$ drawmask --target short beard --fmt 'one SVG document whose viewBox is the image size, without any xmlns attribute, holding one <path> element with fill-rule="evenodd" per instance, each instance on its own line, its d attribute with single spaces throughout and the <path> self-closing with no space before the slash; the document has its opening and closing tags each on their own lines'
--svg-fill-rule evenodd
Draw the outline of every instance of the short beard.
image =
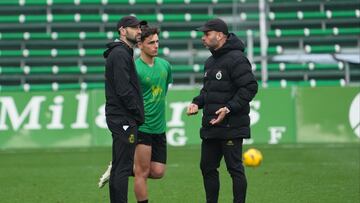
<svg viewBox="0 0 360 203">
<path fill-rule="evenodd" d="M 217 42 L 214 40 L 210 42 L 212 44 L 208 44 L 207 47 L 210 51 L 214 51 L 217 50 L 218 46 Z"/>
<path fill-rule="evenodd" d="M 126 35 L 126 40 L 132 44 L 133 46 L 137 44 L 138 40 L 135 38 L 136 39 L 132 39 L 127 36 Z"/>
</svg>

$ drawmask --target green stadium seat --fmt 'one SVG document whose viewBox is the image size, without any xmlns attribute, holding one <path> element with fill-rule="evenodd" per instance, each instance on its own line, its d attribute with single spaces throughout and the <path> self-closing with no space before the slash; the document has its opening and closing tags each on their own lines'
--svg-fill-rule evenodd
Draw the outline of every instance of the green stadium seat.
<svg viewBox="0 0 360 203">
<path fill-rule="evenodd" d="M 172 72 L 175 73 L 179 73 L 184 72 L 188 73 L 195 72 L 203 72 L 204 68 L 204 66 L 203 65 L 195 64 L 193 65 L 173 65 L 172 68 Z"/>
<path fill-rule="evenodd" d="M 314 36 L 328 36 L 349 35 L 359 35 L 360 33 L 360 29 L 359 27 L 351 28 L 339 28 L 335 27 L 331 29 L 311 29 L 307 28 L 303 29 L 277 29 L 268 31 L 267 34 L 270 37 L 275 37 L 279 38 L 282 37 L 299 36 L 303 36 L 307 37 Z"/>
<path fill-rule="evenodd" d="M 265 88 L 272 87 L 284 88 L 289 87 L 297 86 L 306 87 L 312 87 L 331 86 L 340 86 L 342 87 L 346 85 L 346 83 L 344 79 L 336 80 L 318 80 L 312 79 L 308 81 L 293 81 L 282 79 L 284 80 L 272 81 L 268 81 L 266 84 L 261 81 L 259 81 L 259 85 Z"/>
<path fill-rule="evenodd" d="M 26 49 L 22 50 L 0 50 L 0 58 L 1 56 L 14 57 L 34 57 L 38 56 L 45 57 L 57 57 L 74 56 L 78 57 L 91 56 L 102 56 L 104 50 L 102 49 L 62 49 L 40 50 L 31 50 Z M 159 49 L 159 54 L 163 55 L 167 55 L 170 53 L 170 49 L 166 47 Z"/>
<path fill-rule="evenodd" d="M 104 66 L 89 66 L 89 67 L 84 65 L 80 66 L 59 66 L 53 65 L 55 66 L 25 66 L 21 68 L 22 67 L 0 67 L 0 75 L 23 74 L 27 75 L 38 74 L 95 74 L 104 73 Z"/>
<path fill-rule="evenodd" d="M 250 21 L 259 20 L 259 14 L 257 13 L 247 13 L 243 12 L 241 13 L 240 14 L 240 19 L 243 21 Z"/>
<path fill-rule="evenodd" d="M 202 32 L 192 31 L 168 31 L 164 30 L 166 31 L 161 31 L 160 36 L 160 38 L 165 39 L 191 39 L 200 38 L 202 36 Z"/>
<path fill-rule="evenodd" d="M 48 33 L 30 32 L 16 33 L 12 32 L 8 32 L 0 33 L 0 40 L 63 40 L 69 39 L 74 40 L 79 39 L 83 40 L 96 39 L 112 39 L 118 36 L 117 32 L 113 32 L 108 32 L 54 32 Z M 167 31 L 165 30 L 160 32 L 160 38 L 165 39 L 187 39 L 185 40 L 192 39 L 201 38 L 203 32 L 193 31 Z M 241 38 L 246 37 L 246 31 L 239 31 L 234 33 Z"/>
<path fill-rule="evenodd" d="M 33 91 L 53 91 L 66 90 L 77 89 L 81 90 L 96 89 L 103 89 L 104 87 L 104 83 L 88 83 L 82 82 L 84 83 L 62 83 L 42 84 L 29 84 L 25 83 L 24 85 L 22 85 L 0 86 L 0 92 L 13 91 L 22 91 L 26 92 Z"/>
<path fill-rule="evenodd" d="M 35 66 L 13 67 L 0 67 L 0 75 L 17 75 L 22 74 L 26 75 L 45 74 L 100 74 L 104 74 L 105 66 L 88 66 L 84 65 L 80 66 L 59 66 L 53 65 L 55 66 Z M 196 64 L 192 65 L 172 65 L 172 73 L 178 73 L 185 72 L 190 73 L 194 72 L 194 73 L 203 71 L 203 65 Z"/>
<path fill-rule="evenodd" d="M 23 91 L 27 92 L 32 91 L 55 91 L 75 89 L 83 90 L 92 89 L 104 89 L 104 83 L 62 83 L 40 84 L 29 84 L 25 83 L 24 85 L 8 86 L 0 86 L 0 92 L 13 91 Z M 345 86 L 345 82 L 343 79 L 339 80 L 312 80 L 306 81 L 289 81 L 285 80 L 275 81 L 269 81 L 266 86 L 260 80 L 259 83 L 264 88 L 271 87 L 280 87 L 282 88 L 294 86 L 312 87 L 325 86 Z"/>
<path fill-rule="evenodd" d="M 76 57 L 95 56 L 102 56 L 104 49 L 85 49 L 81 48 L 81 49 L 40 49 L 35 49 L 31 50 L 27 49 L 21 50 L 0 50 L 0 58 L 1 56 L 8 57 L 26 57 L 24 58 L 33 57 L 63 57 L 72 56 Z M 284 48 L 281 46 L 271 46 L 273 47 L 268 47 L 267 52 L 270 55 L 280 54 L 283 53 Z M 168 56 L 173 51 L 179 51 L 188 52 L 188 50 L 175 50 L 171 50 L 167 47 L 161 47 L 163 48 L 159 48 L 159 55 Z M 259 55 L 261 50 L 259 47 L 254 47 L 254 54 Z M 320 49 L 317 47 L 315 47 L 315 50 Z"/>
<path fill-rule="evenodd" d="M 118 36 L 117 32 L 113 32 L 54 32 L 48 33 L 30 32 L 16 33 L 12 32 L 8 32 L 0 33 L 0 40 L 54 40 L 79 39 L 83 40 L 94 39 L 112 39 Z M 329 36 L 352 35 L 360 35 L 360 28 L 339 28 L 335 27 L 331 29 L 311 29 L 307 28 L 303 29 L 279 29 L 271 30 L 267 32 L 268 37 L 274 37 L 279 38 L 283 37 L 300 36 L 308 37 L 313 36 Z M 165 30 L 160 32 L 160 38 L 165 39 L 192 39 L 201 38 L 203 32 L 191 31 L 167 31 Z M 235 34 L 241 38 L 245 38 L 247 36 L 246 31 L 236 31 Z M 252 31 L 254 36 L 258 36 L 258 31 Z"/>
<path fill-rule="evenodd" d="M 316 80 L 312 79 L 308 81 L 303 81 L 299 82 L 299 86 L 318 87 L 321 86 L 345 86 L 346 84 L 345 80 L 344 79 L 336 80 Z"/>
<path fill-rule="evenodd" d="M 23 51 L 19 50 L 0 50 L 0 57 L 6 56 L 8 57 L 21 56 L 23 55 Z M 26 52 L 25 53 L 26 55 Z"/>
<path fill-rule="evenodd" d="M 344 63 L 342 62 L 340 62 L 336 64 L 328 64 L 308 63 L 269 63 L 267 67 L 269 71 L 282 71 L 301 70 L 344 70 Z M 255 64 L 254 70 L 255 69 L 256 71 L 257 67 L 261 67 L 261 64 Z"/>
<path fill-rule="evenodd" d="M 1 74 L 5 75 L 18 74 L 22 74 L 24 72 L 21 68 L 17 67 L 0 67 L 0 76 Z"/>
<path fill-rule="evenodd" d="M 317 46 L 305 45 L 304 50 L 307 53 L 337 53 L 341 52 L 341 48 L 340 45 L 336 44 L 337 45 L 331 45 Z"/>
<path fill-rule="evenodd" d="M 19 5 L 23 6 L 38 5 L 46 5 L 50 6 L 55 5 L 118 5 L 127 4 L 132 5 L 137 4 L 141 5 L 148 4 L 162 5 L 163 4 L 186 4 L 201 3 L 208 4 L 227 3 L 231 3 L 234 1 L 232 0 L 220 0 L 222 1 L 216 0 L 17 0 L 1 0 L 0 5 Z M 247 0 L 241 0 L 240 2 L 247 2 L 245 1 Z M 255 0 L 248 0 L 247 1 L 251 1 L 256 2 Z"/>
<path fill-rule="evenodd" d="M 0 16 L 0 23 L 45 23 L 68 22 L 77 22 L 75 23 L 84 22 L 117 22 L 119 19 L 119 14 L 109 14 L 111 15 L 105 14 L 100 15 L 98 14 L 83 14 L 78 13 L 74 14 L 58 14 L 36 15 L 26 15 L 22 14 L 14 16 L 15 15 L 9 16 Z M 152 22 L 181 22 L 202 21 L 206 21 L 217 16 L 213 15 L 197 14 L 184 13 L 186 14 L 165 14 L 159 13 L 157 14 L 142 14 L 136 15 L 139 19 L 143 19 Z"/>
<path fill-rule="evenodd" d="M 275 46 L 271 47 L 268 47 L 267 51 L 268 55 L 274 55 L 283 53 L 284 49 L 282 46 Z M 261 48 L 259 47 L 254 47 L 253 51 L 254 55 L 260 55 L 261 51 Z M 245 52 L 247 52 L 246 49 Z"/>
<path fill-rule="evenodd" d="M 253 60 L 255 73 L 259 78 L 260 72 L 260 48 L 258 0 L 73 0 L 1 0 L 0 5 L 0 65 L 0 84 L 16 84 L 29 83 L 31 90 L 53 88 L 51 80 L 60 82 L 56 85 L 66 88 L 75 87 L 79 88 L 79 84 L 66 86 L 61 85 L 65 82 L 92 81 L 103 82 L 103 74 L 104 70 L 102 54 L 106 43 L 118 37 L 118 33 L 113 30 L 114 24 L 119 20 L 120 14 L 125 15 L 131 13 L 142 19 L 146 20 L 160 28 L 161 47 L 159 56 L 163 57 L 171 62 L 175 78 L 192 77 L 196 75 L 196 80 L 200 81 L 203 65 L 198 65 L 204 62 L 208 52 L 201 44 L 202 33 L 192 30 L 210 18 L 220 16 L 230 23 L 229 27 L 247 44 L 247 31 L 251 29 L 253 40 Z M 360 11 L 350 0 L 339 1 L 329 0 L 266 0 L 269 12 L 267 16 L 269 46 L 267 52 L 268 60 L 269 80 L 275 80 L 286 79 L 288 85 L 310 85 L 309 80 L 302 83 L 298 81 L 313 78 L 317 85 L 327 84 L 320 79 L 333 79 L 343 77 L 349 64 L 343 63 L 326 64 L 321 62 L 302 61 L 298 63 L 281 63 L 277 61 L 272 61 L 272 57 L 277 55 L 298 54 L 353 54 L 359 43 L 360 28 L 352 25 L 359 21 Z M 48 84 L 46 86 L 33 86 L 32 82 Z M 13 87 L 23 90 L 23 86 Z M 82 66 L 74 64 L 87 64 Z"/>
<path fill-rule="evenodd" d="M 327 10 L 326 12 L 321 12 L 317 11 L 315 12 L 304 11 L 292 12 L 270 12 L 268 16 L 269 20 L 296 20 L 317 19 L 323 19 L 344 18 L 360 18 L 360 10 L 358 9 L 354 9 L 354 10 L 334 11 Z"/>
<path fill-rule="evenodd" d="M 0 67 L 0 75 L 11 75 L 22 74 L 26 75 L 45 74 L 104 74 L 104 66 L 84 66 L 86 65 L 78 66 L 55 66 L 34 66 L 14 67 Z M 283 71 L 304 70 L 302 71 L 311 70 L 344 70 L 344 63 L 340 62 L 337 64 L 326 64 L 306 63 L 302 64 L 288 63 L 272 63 L 268 64 L 268 71 Z M 205 66 L 197 64 L 192 65 L 172 65 L 172 69 L 173 73 L 192 73 L 203 72 Z M 260 70 L 261 64 L 253 64 L 253 71 Z"/>
</svg>

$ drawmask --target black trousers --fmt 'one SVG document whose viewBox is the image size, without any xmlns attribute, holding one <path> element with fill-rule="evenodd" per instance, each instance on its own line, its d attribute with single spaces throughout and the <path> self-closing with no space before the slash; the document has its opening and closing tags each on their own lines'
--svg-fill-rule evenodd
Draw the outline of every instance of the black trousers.
<svg viewBox="0 0 360 203">
<path fill-rule="evenodd" d="M 220 185 L 218 168 L 219 168 L 222 157 L 224 157 L 227 169 L 232 178 L 233 194 L 233 203 L 244 203 L 246 196 L 247 182 L 245 174 L 244 167 L 242 163 L 242 139 L 231 139 L 227 140 L 217 139 L 204 139 L 202 142 L 200 167 L 202 172 L 203 177 L 203 181 L 206 194 L 206 203 L 217 203 L 218 201 L 219 191 Z"/>
<path fill-rule="evenodd" d="M 107 119 L 107 124 L 112 134 L 113 141 L 112 146 L 112 166 L 111 173 L 109 181 L 109 187 L 110 199 L 111 203 L 128 203 L 128 188 L 129 176 L 131 176 L 133 169 L 135 148 L 136 144 L 137 136 L 137 126 L 131 126 L 125 122 L 114 119 Z"/>
</svg>

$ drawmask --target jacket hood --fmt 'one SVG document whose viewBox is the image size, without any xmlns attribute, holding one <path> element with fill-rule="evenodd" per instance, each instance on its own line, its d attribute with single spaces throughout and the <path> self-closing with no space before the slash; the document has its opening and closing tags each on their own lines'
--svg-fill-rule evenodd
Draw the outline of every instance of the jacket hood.
<svg viewBox="0 0 360 203">
<path fill-rule="evenodd" d="M 216 50 L 210 50 L 210 51 L 214 57 L 216 57 L 226 53 L 232 50 L 239 50 L 243 52 L 244 52 L 245 48 L 245 46 L 243 42 L 233 33 L 230 33 L 225 43 L 220 49 Z"/>
<path fill-rule="evenodd" d="M 117 41 L 108 43 L 109 44 L 106 44 L 107 49 L 103 52 L 103 57 L 106 58 L 107 58 L 110 53 L 112 50 L 114 48 L 118 46 L 123 46 L 132 56 L 133 54 L 133 49 L 131 48 L 122 41 L 120 40 Z"/>
</svg>

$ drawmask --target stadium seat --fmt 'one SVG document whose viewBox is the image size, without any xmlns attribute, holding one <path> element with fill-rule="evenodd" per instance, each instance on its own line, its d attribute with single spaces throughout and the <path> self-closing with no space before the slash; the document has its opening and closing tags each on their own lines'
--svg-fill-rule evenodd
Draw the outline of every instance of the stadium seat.
<svg viewBox="0 0 360 203">
<path fill-rule="evenodd" d="M 147 4 L 154 4 L 158 5 L 165 4 L 181 4 L 204 3 L 208 4 L 227 3 L 231 3 L 234 1 L 232 0 L 220 0 L 222 1 L 214 0 L 18 0 L 20 1 L 12 0 L 4 0 L 2 1 L 1 1 L 0 5 L 18 5 L 22 6 L 41 5 L 46 5 L 50 6 L 55 5 L 118 5 L 129 4 L 131 5 L 138 4 L 142 5 Z M 244 0 L 239 1 L 242 2 L 246 2 L 246 0 Z M 252 0 L 247 0 L 248 1 L 258 1 Z"/>
<path fill-rule="evenodd" d="M 100 49 L 86 49 L 80 48 L 82 49 L 61 49 L 39 50 L 35 50 L 37 49 L 31 50 L 26 49 L 22 50 L 0 50 L 0 58 L 1 56 L 14 57 L 39 57 L 37 56 L 46 57 L 59 57 L 72 56 L 76 57 L 93 56 L 102 56 L 104 50 Z M 170 51 L 168 48 L 164 47 L 159 49 L 159 54 L 164 55 L 168 55 Z"/>
<path fill-rule="evenodd" d="M 86 82 L 80 83 L 54 83 L 56 82 L 49 84 L 29 84 L 25 83 L 24 85 L 4 86 L 0 86 L 0 92 L 13 91 L 23 91 L 27 92 L 32 91 L 53 91 L 64 90 L 77 89 L 81 90 L 94 89 L 104 88 L 104 83 L 84 83 Z"/>
<path fill-rule="evenodd" d="M 252 47 L 253 53 L 248 53 L 249 49 L 245 47 L 246 54 L 253 55 L 253 60 L 255 75 L 260 78 L 260 44 L 258 0 L 148 0 L 1 0 L 0 8 L 0 84 L 6 84 L 8 80 L 7 75 L 11 75 L 13 81 L 18 75 L 20 79 L 10 84 L 37 82 L 49 83 L 52 79 L 57 82 L 103 82 L 103 66 L 104 60 L 102 56 L 106 44 L 118 37 L 118 33 L 114 30 L 114 26 L 119 19 L 120 15 L 133 14 L 160 28 L 161 49 L 159 55 L 171 62 L 175 78 L 196 77 L 200 80 L 203 67 L 204 60 L 210 54 L 203 46 L 200 39 L 203 33 L 193 30 L 210 18 L 220 17 L 229 23 L 229 29 L 242 39 L 247 46 L 249 44 L 247 32 L 251 31 Z M 358 7 L 350 0 L 336 1 L 310 0 L 266 0 L 268 8 L 267 19 L 268 26 L 267 35 L 269 43 L 267 53 L 270 80 L 277 80 L 283 78 L 289 81 L 315 79 L 332 79 L 343 77 L 349 64 L 335 62 L 301 61 L 290 62 L 284 61 L 272 61 L 273 56 L 325 54 L 355 54 L 360 42 L 360 30 L 358 26 L 360 13 Z M 40 79 L 35 81 L 38 74 Z M 358 77 L 354 71 L 355 75 L 355 81 Z M 136 56 L 140 53 L 137 49 Z"/>
<path fill-rule="evenodd" d="M 27 75 L 38 74 L 99 74 L 99 73 L 103 74 L 104 72 L 104 66 L 88 66 L 84 65 L 78 66 L 55 66 L 57 65 L 51 66 L 27 66 L 27 65 L 23 67 L 0 67 L 0 74 L 4 75 L 23 74 Z M 174 73 L 181 72 L 185 72 L 189 73 L 194 72 L 202 72 L 203 70 L 203 65 L 195 64 L 193 65 L 172 65 L 172 70 Z"/>
<path fill-rule="evenodd" d="M 53 32 L 49 33 L 31 32 L 25 32 L 21 33 L 17 32 L 8 32 L 0 33 L 0 40 L 65 40 L 70 39 L 75 40 L 79 39 L 81 40 L 104 39 L 102 40 L 109 39 L 114 39 L 119 35 L 115 32 L 110 31 L 108 32 L 87 32 L 81 31 L 83 32 Z M 202 32 L 194 31 L 195 30 L 189 31 L 167 31 L 165 30 L 160 32 L 160 38 L 165 39 L 182 39 L 186 40 L 191 39 L 198 39 L 202 36 Z M 246 31 L 238 31 L 234 33 L 241 38 L 246 37 Z M 255 31 L 256 34 L 259 31 Z"/>
<path fill-rule="evenodd" d="M 24 14 L 8 16 L 4 16 L 0 15 L 0 23 L 45 23 L 68 22 L 77 22 L 75 23 L 84 22 L 116 22 L 120 19 L 118 14 L 110 14 L 112 15 L 104 14 L 101 15 L 97 14 L 84 14 L 76 13 L 74 14 L 58 14 L 36 15 L 26 15 Z M 188 13 L 182 14 L 165 14 L 159 13 L 157 14 L 142 14 L 136 15 L 139 19 L 143 19 L 152 22 L 174 22 L 178 21 L 178 22 L 201 21 L 206 21 L 216 17 L 215 15 L 193 14 Z"/>
<path fill-rule="evenodd" d="M 335 27 L 331 29 L 311 29 L 307 28 L 301 29 L 277 29 L 268 31 L 267 34 L 270 37 L 274 37 L 281 38 L 279 37 L 298 36 L 302 36 L 306 37 L 315 36 L 328 36 L 349 35 L 359 35 L 360 33 L 360 29 L 359 27 L 351 28 L 339 28 Z"/>
<path fill-rule="evenodd" d="M 291 12 L 270 12 L 268 16 L 270 20 L 296 20 L 317 19 L 323 19 L 344 18 L 360 18 L 360 11 L 359 9 L 355 9 L 351 11 L 331 11 L 329 10 L 325 12 L 318 12 L 320 11 L 312 12 L 305 11 Z"/>
<path fill-rule="evenodd" d="M 8 32 L 4 33 L 0 33 L 0 40 L 64 40 L 71 39 L 75 40 L 80 39 L 80 40 L 93 39 L 113 39 L 113 37 L 118 35 L 114 32 L 53 32 L 49 33 L 31 32 L 16 33 L 12 32 Z"/>
<path fill-rule="evenodd" d="M 312 87 L 331 86 L 344 86 L 347 84 L 346 83 L 344 79 L 336 80 L 316 80 L 312 79 L 308 81 L 291 81 L 283 79 L 284 80 L 272 81 L 268 81 L 266 84 L 261 81 L 259 81 L 259 85 L 265 88 L 272 87 L 278 87 L 283 88 L 295 86 L 308 87 Z"/>
<path fill-rule="evenodd" d="M 58 14 L 36 15 L 25 15 L 25 14 L 6 16 L 0 16 L 0 23 L 34 23 L 41 22 L 45 23 L 60 22 L 116 22 L 119 18 L 119 14 L 107 14 L 105 13 L 101 15 L 97 14 L 87 14 L 76 13 L 72 14 Z M 269 20 L 295 20 L 318 19 L 346 18 L 360 18 L 360 9 L 356 9 L 352 11 L 339 11 L 313 12 L 304 12 L 300 11 L 296 12 L 270 12 L 268 16 Z M 151 22 L 171 22 L 182 21 L 186 22 L 193 21 L 205 21 L 212 18 L 216 17 L 215 15 L 193 14 L 189 13 L 181 14 L 168 14 L 159 13 L 155 14 L 141 14 L 135 15 L 141 19 L 144 19 Z M 241 20 L 245 21 L 248 20 L 258 20 L 260 16 L 256 13 L 246 13 L 242 12 L 240 15 Z"/>
<path fill-rule="evenodd" d="M 204 66 L 203 65 L 195 64 L 193 65 L 173 65 L 172 67 L 172 71 L 175 73 L 179 73 L 184 72 L 188 73 L 195 72 L 203 72 L 204 69 L 203 68 Z"/>
<path fill-rule="evenodd" d="M 71 56 L 75 57 L 96 56 L 102 56 L 104 49 L 86 49 L 82 48 L 78 49 L 57 49 L 53 48 L 53 49 L 39 49 L 7 50 L 0 50 L 0 56 L 7 57 L 22 57 L 26 58 L 35 57 L 53 57 L 51 58 L 60 57 L 66 57 Z M 279 54 L 283 53 L 284 49 L 282 46 L 271 46 L 273 47 L 268 47 L 267 51 L 268 55 L 272 55 Z M 181 50 L 183 49 L 177 50 L 171 50 L 167 47 L 162 47 L 164 48 L 159 48 L 159 55 L 166 56 L 173 52 L 187 52 L 187 50 Z M 328 50 L 332 50 L 331 47 L 323 47 L 309 46 L 307 50 L 310 52 L 314 52 L 324 50 L 324 51 Z M 254 54 L 259 55 L 261 49 L 258 47 L 254 47 Z M 186 54 L 178 57 L 189 57 L 190 52 Z"/>
<path fill-rule="evenodd" d="M 0 86 L 0 92 L 15 91 L 22 91 L 26 92 L 33 91 L 55 91 L 75 89 L 76 90 L 84 90 L 93 89 L 104 88 L 104 83 L 98 83 L 94 82 L 90 83 L 57 83 L 55 82 L 50 84 L 31 84 L 25 83 L 24 85 Z M 275 87 L 284 88 L 294 86 L 310 87 L 329 86 L 345 86 L 346 84 L 344 79 L 336 80 L 316 80 L 312 79 L 308 81 L 289 81 L 285 80 L 273 81 L 269 81 L 265 85 L 262 81 L 258 81 L 259 85 L 265 88 L 271 87 Z"/>
<path fill-rule="evenodd" d="M 50 67 L 48 66 L 43 66 L 45 67 L 37 66 L 32 67 L 28 66 L 25 66 L 21 68 L 19 67 L 0 67 L 0 74 L 10 74 L 23 74 L 27 75 L 34 74 L 67 74 L 71 73 L 82 74 L 89 74 L 87 73 L 93 74 L 104 73 L 104 66 L 94 66 L 88 67 L 84 65 L 80 66 L 57 66 L 55 65 Z"/>
<path fill-rule="evenodd" d="M 335 45 L 321 46 L 317 46 L 305 45 L 304 49 L 306 53 L 337 53 L 341 52 L 341 48 L 339 44 L 338 46 L 337 44 Z"/>
<path fill-rule="evenodd" d="M 282 71 L 301 70 L 343 70 L 344 68 L 344 63 L 342 62 L 337 63 L 339 64 L 327 64 L 307 63 L 298 64 L 294 63 L 272 63 L 268 64 L 268 67 L 267 67 L 269 71 Z M 256 67 L 261 67 L 261 64 L 255 64 L 255 67 L 254 67 L 256 70 Z"/>
<path fill-rule="evenodd" d="M 109 31 L 111 32 L 53 32 L 49 33 L 29 32 L 17 33 L 19 32 L 8 32 L 0 33 L 0 40 L 44 40 L 79 39 L 83 40 L 90 39 L 112 39 L 118 36 L 118 33 Z M 268 37 L 274 37 L 279 38 L 283 37 L 298 36 L 308 37 L 315 36 L 331 36 L 354 35 L 360 35 L 360 28 L 339 28 L 335 27 L 331 29 L 311 29 L 307 28 L 303 29 L 281 29 L 269 30 L 267 33 Z M 167 31 L 165 30 L 160 32 L 160 38 L 165 39 L 188 39 L 190 38 L 194 39 L 202 37 L 202 32 L 190 31 Z M 246 38 L 246 31 L 238 31 L 234 33 L 241 38 Z M 252 31 L 257 36 L 259 31 Z"/>
</svg>

